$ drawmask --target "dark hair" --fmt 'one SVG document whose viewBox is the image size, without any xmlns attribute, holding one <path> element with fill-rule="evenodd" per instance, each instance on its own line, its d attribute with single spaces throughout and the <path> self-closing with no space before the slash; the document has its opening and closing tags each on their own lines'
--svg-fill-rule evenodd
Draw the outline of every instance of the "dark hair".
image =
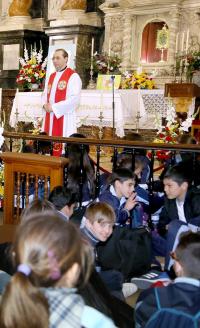
<svg viewBox="0 0 200 328">
<path fill-rule="evenodd" d="M 83 173 L 83 183 L 89 185 L 89 189 L 90 197 L 93 198 L 95 193 L 95 179 L 94 170 L 91 163 L 86 147 L 83 147 L 83 151 L 80 145 L 76 144 L 69 144 L 68 147 L 68 158 L 69 162 L 68 167 L 68 182 L 67 187 L 70 189 L 75 190 L 76 193 L 79 194 L 79 188 L 81 177 L 81 169 Z M 83 160 L 83 168 L 81 165 L 81 156 Z"/>
<path fill-rule="evenodd" d="M 51 149 L 51 143 L 50 141 L 38 140 L 36 141 L 34 141 L 33 145 L 36 153 L 36 150 L 38 150 L 38 153 L 45 154 L 49 154 Z M 44 131 L 42 132 L 40 132 L 39 135 L 44 136 L 48 136 L 46 132 Z"/>
<path fill-rule="evenodd" d="M 62 51 L 63 57 L 66 58 L 67 57 L 68 59 L 68 53 L 65 49 L 61 48 L 57 49 L 56 48 L 55 52 Z"/>
<path fill-rule="evenodd" d="M 56 186 L 51 192 L 49 196 L 49 202 L 50 202 L 54 205 L 56 209 L 60 211 L 61 209 L 67 205 L 70 206 L 78 201 L 78 198 L 76 193 L 71 190 L 62 186 Z"/>
<path fill-rule="evenodd" d="M 28 206 L 24 209 L 23 210 L 21 214 L 21 220 L 27 220 L 31 215 L 36 214 L 42 214 L 42 212 L 53 210 L 51 211 L 55 211 L 55 208 L 53 204 L 47 200 L 36 199 L 34 200 L 28 204 Z"/>
<path fill-rule="evenodd" d="M 108 179 L 108 183 L 114 185 L 115 181 L 120 181 L 122 183 L 128 180 L 128 179 L 132 179 L 136 181 L 137 180 L 137 176 L 130 170 L 125 168 L 120 168 L 118 169 L 117 169 L 110 175 Z"/>
<path fill-rule="evenodd" d="M 178 245 L 175 252 L 176 254 L 177 260 L 179 261 L 183 268 L 184 272 L 187 277 L 195 278 L 196 279 L 200 279 L 200 232 L 194 233 L 190 231 L 189 232 L 183 233 L 181 234 Z"/>
<path fill-rule="evenodd" d="M 30 219 L 19 226 L 16 233 L 14 245 L 15 261 L 17 266 L 21 264 L 26 264 L 31 270 L 30 274 L 26 275 L 20 272 L 16 272 L 7 286 L 1 301 L 0 314 L 0 326 L 8 328 L 18 327 L 23 328 L 49 328 L 49 308 L 47 300 L 40 288 L 43 287 L 56 287 L 58 282 L 63 286 L 62 277 L 71 268 L 74 263 L 79 264 L 80 272 L 76 285 L 81 287 L 87 283 L 90 275 L 93 263 L 93 254 L 90 246 L 83 239 L 78 229 L 72 223 L 63 221 L 57 214 L 50 212 L 45 212 L 47 213 L 34 215 Z"/>
<path fill-rule="evenodd" d="M 168 169 L 164 176 L 164 179 L 170 179 L 177 183 L 180 186 L 182 183 L 187 182 L 189 187 L 190 184 L 191 186 L 192 180 L 192 173 L 188 166 L 183 162 L 180 163 Z"/>
<path fill-rule="evenodd" d="M 69 137 L 74 138 L 83 138 L 81 139 L 86 138 L 86 136 L 80 133 L 74 133 L 69 136 Z M 88 153 L 89 153 L 89 149 L 90 151 L 89 146 L 90 145 L 84 145 L 84 147 L 87 152 Z"/>
</svg>

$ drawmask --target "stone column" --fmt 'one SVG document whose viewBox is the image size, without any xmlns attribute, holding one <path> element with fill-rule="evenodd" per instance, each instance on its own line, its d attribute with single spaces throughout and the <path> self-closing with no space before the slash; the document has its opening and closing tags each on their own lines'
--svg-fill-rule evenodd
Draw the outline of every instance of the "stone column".
<svg viewBox="0 0 200 328">
<path fill-rule="evenodd" d="M 130 67 L 131 57 L 131 50 L 132 32 L 132 15 L 128 14 L 125 14 L 124 18 L 123 35 L 123 51 L 122 66 L 123 70 L 125 70 Z"/>
<path fill-rule="evenodd" d="M 30 16 L 29 12 L 28 12 L 32 4 L 32 0 L 13 0 L 11 4 L 10 3 L 9 12 L 9 16 Z"/>
<path fill-rule="evenodd" d="M 87 5 L 87 1 L 85 0 L 66 0 L 61 9 L 62 10 L 74 10 L 72 9 L 86 10 Z"/>
<path fill-rule="evenodd" d="M 174 8 L 170 13 L 171 21 L 170 26 L 168 26 L 170 32 L 169 41 L 169 47 L 168 52 L 169 50 L 168 59 L 170 64 L 174 64 L 175 58 L 176 37 L 177 34 L 179 29 L 180 13 L 179 8 Z"/>
</svg>

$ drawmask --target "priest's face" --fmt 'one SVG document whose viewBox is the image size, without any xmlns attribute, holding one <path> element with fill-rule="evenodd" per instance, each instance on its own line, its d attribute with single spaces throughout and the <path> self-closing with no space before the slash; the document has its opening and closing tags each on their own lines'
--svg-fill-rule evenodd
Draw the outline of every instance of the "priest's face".
<svg viewBox="0 0 200 328">
<path fill-rule="evenodd" d="M 61 71 L 63 69 L 67 66 L 68 57 L 65 57 L 63 51 L 61 50 L 57 50 L 59 51 L 55 51 L 55 52 L 52 59 L 53 63 L 54 66 L 57 72 Z"/>
</svg>

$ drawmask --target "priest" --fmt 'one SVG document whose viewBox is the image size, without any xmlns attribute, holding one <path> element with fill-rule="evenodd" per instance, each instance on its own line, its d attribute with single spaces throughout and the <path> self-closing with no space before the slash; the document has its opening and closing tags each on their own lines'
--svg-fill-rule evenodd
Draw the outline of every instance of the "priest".
<svg viewBox="0 0 200 328">
<path fill-rule="evenodd" d="M 56 71 L 50 75 L 44 94 L 43 107 L 45 114 L 43 125 L 43 130 L 50 136 L 60 136 L 67 137 L 76 132 L 77 131 L 76 124 L 76 110 L 79 104 L 82 85 L 81 79 L 77 73 L 72 69 L 67 67 L 68 57 L 68 53 L 63 49 L 57 49 L 54 54 L 52 60 Z M 61 145 L 55 144 L 53 154 L 58 157 L 61 153 L 62 149 Z"/>
</svg>

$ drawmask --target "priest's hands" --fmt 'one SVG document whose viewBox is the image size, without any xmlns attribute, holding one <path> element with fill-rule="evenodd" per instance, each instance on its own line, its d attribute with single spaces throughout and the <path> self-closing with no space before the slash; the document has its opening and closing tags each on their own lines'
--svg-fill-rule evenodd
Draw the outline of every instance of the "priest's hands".
<svg viewBox="0 0 200 328">
<path fill-rule="evenodd" d="M 52 107 L 50 103 L 45 104 L 43 106 L 44 110 L 48 113 L 53 112 L 53 111 Z"/>
</svg>

